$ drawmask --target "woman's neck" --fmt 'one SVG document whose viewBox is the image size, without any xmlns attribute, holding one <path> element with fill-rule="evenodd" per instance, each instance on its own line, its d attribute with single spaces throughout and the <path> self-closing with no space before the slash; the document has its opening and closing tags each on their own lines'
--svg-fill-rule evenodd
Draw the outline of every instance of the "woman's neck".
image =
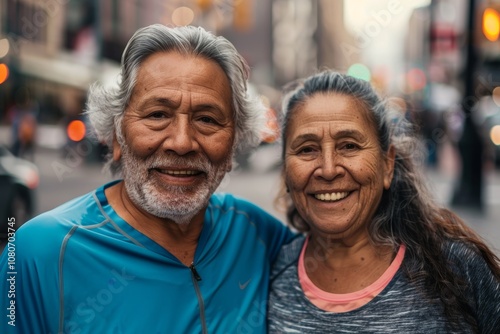
<svg viewBox="0 0 500 334">
<path fill-rule="evenodd" d="M 304 256 L 304 263 L 306 272 L 311 281 L 319 288 L 325 291 L 338 294 L 355 292 L 363 289 L 371 284 L 381 277 L 390 265 L 397 251 L 391 247 L 387 246 L 376 246 L 371 243 L 368 237 L 359 239 L 355 242 L 346 243 L 340 240 L 334 240 L 322 237 L 311 235 Z"/>
</svg>

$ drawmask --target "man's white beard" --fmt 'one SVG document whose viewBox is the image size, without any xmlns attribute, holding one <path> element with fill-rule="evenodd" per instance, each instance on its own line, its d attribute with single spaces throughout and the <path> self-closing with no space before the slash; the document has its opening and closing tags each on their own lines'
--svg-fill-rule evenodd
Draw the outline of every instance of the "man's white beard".
<svg viewBox="0 0 500 334">
<path fill-rule="evenodd" d="M 127 193 L 134 204 L 149 213 L 157 217 L 169 219 L 179 224 L 189 223 L 193 217 L 208 205 L 209 198 L 215 191 L 224 177 L 231 163 L 232 154 L 228 151 L 228 158 L 218 165 L 212 165 L 206 156 L 201 154 L 190 158 L 184 157 L 171 153 L 151 156 L 144 160 L 136 157 L 125 144 L 122 148 L 123 177 Z M 152 177 L 150 173 L 153 168 L 166 168 L 176 166 L 199 170 L 205 173 L 206 180 L 193 186 L 183 186 L 164 184 Z"/>
</svg>

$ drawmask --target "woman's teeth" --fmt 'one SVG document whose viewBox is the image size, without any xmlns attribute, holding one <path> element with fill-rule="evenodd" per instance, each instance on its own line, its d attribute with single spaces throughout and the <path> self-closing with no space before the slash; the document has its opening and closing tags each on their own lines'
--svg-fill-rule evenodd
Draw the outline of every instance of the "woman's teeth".
<svg viewBox="0 0 500 334">
<path fill-rule="evenodd" d="M 322 201 L 337 201 L 342 199 L 346 197 L 350 193 L 346 192 L 336 192 L 338 193 L 334 193 L 316 194 L 314 196 L 315 198 Z"/>
</svg>

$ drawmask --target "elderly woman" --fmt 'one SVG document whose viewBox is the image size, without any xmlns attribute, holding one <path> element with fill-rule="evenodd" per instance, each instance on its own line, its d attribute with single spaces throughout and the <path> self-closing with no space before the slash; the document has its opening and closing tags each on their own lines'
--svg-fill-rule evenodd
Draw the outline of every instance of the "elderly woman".
<svg viewBox="0 0 500 334">
<path fill-rule="evenodd" d="M 447 333 L 498 333 L 500 326 L 500 276 L 499 259 L 472 230 L 450 211 L 437 205 L 426 188 L 413 158 L 418 145 L 402 115 L 393 115 L 367 82 L 337 73 L 326 71 L 310 77 L 286 97 L 283 107 L 285 113 L 283 135 L 283 196 L 288 202 L 287 216 L 291 225 L 306 235 L 283 247 L 273 270 L 268 314 L 270 332 L 305 333 Z"/>
</svg>

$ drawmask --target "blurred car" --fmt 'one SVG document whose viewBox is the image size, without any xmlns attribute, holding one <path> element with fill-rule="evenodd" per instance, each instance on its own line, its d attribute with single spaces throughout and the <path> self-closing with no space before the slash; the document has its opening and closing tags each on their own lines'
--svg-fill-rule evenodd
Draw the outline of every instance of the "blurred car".
<svg viewBox="0 0 500 334">
<path fill-rule="evenodd" d="M 32 217 L 35 212 L 36 205 L 35 200 L 35 192 L 39 184 L 39 173 L 38 169 L 34 164 L 27 160 L 16 157 L 5 147 L 0 144 L 0 238 L 5 238 L 10 227 L 16 229 Z"/>
</svg>

